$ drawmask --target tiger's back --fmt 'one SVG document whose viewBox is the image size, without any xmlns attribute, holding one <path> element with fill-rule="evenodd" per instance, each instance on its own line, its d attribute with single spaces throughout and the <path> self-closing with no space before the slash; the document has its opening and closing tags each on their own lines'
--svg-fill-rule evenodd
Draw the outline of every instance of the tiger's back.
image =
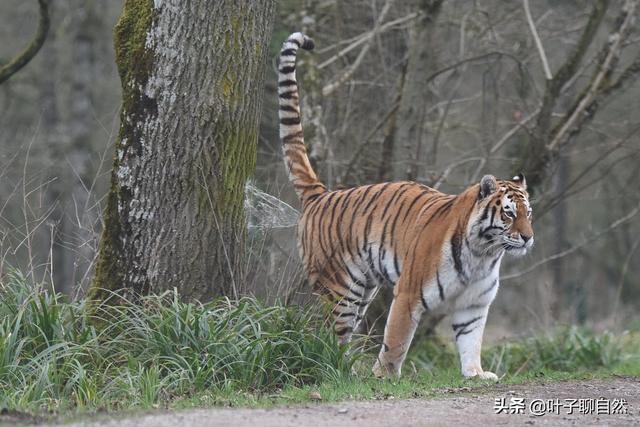
<svg viewBox="0 0 640 427">
<path fill-rule="evenodd" d="M 480 365 L 480 346 L 488 309 L 497 291 L 500 262 L 505 252 L 523 255 L 533 244 L 529 205 L 524 176 L 520 175 L 509 181 L 497 180 L 490 174 L 458 195 L 448 195 L 414 182 L 398 182 L 367 185 L 350 189 L 330 191 L 319 181 L 308 160 L 300 118 L 299 97 L 295 73 L 295 59 L 298 48 L 312 49 L 314 42 L 300 33 L 294 33 L 284 42 L 280 57 L 278 85 L 280 128 L 285 163 L 292 183 L 302 202 L 302 213 L 298 228 L 298 246 L 309 281 L 330 305 L 340 342 L 347 344 L 381 286 L 393 286 L 394 296 L 385 330 L 384 342 L 374 371 L 379 375 L 398 374 L 421 315 L 426 311 L 450 310 L 452 317 L 452 325 L 464 375 L 495 379 L 495 374 L 483 371 Z"/>
</svg>

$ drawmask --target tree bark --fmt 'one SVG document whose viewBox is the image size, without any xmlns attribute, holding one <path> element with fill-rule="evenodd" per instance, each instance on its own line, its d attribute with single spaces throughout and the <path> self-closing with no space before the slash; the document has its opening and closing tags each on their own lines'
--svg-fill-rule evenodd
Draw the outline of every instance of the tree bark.
<svg viewBox="0 0 640 427">
<path fill-rule="evenodd" d="M 418 0 L 418 7 L 422 15 L 412 25 L 408 50 L 409 54 L 406 73 L 403 84 L 395 134 L 395 148 L 393 177 L 398 180 L 416 180 L 418 173 L 418 168 L 424 154 L 428 130 L 425 125 L 428 119 L 427 110 L 434 102 L 435 97 L 429 85 L 425 84 L 425 77 L 429 75 L 436 69 L 435 47 L 435 21 L 440 11 L 443 0 Z"/>
<path fill-rule="evenodd" d="M 244 187 L 247 178 L 254 170 L 265 66 L 274 10 L 273 0 L 258 0 L 250 2 L 192 0 L 186 3 L 175 0 L 126 0 L 121 18 L 115 29 L 116 60 L 122 82 L 123 98 L 121 120 L 103 232 L 91 294 L 92 298 L 105 298 L 111 290 L 126 289 L 138 294 L 156 293 L 176 287 L 184 299 L 208 299 L 221 294 L 235 294 L 235 273 L 240 264 L 245 230 Z"/>
</svg>

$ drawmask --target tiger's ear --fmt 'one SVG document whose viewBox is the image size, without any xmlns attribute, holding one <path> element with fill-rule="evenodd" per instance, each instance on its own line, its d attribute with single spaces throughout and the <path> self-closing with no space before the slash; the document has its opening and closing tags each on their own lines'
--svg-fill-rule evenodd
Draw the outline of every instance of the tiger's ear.
<svg viewBox="0 0 640 427">
<path fill-rule="evenodd" d="M 513 177 L 512 179 L 514 182 L 518 184 L 525 190 L 527 189 L 527 186 L 525 177 L 523 173 L 519 173 L 519 174 Z"/>
<path fill-rule="evenodd" d="M 478 198 L 481 200 L 494 193 L 497 189 L 497 183 L 496 178 L 492 175 L 486 175 L 481 178 L 480 184 L 480 190 Z"/>
</svg>

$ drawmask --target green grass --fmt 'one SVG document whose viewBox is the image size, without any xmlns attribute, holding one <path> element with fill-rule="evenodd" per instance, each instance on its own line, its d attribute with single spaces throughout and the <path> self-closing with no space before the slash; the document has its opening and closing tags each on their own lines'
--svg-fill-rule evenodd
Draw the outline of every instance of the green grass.
<svg viewBox="0 0 640 427">
<path fill-rule="evenodd" d="M 248 297 L 234 302 L 224 299 L 201 305 L 180 302 L 175 293 L 143 298 L 140 304 L 122 304 L 116 307 L 98 307 L 88 311 L 83 301 L 67 302 L 60 296 L 32 285 L 15 272 L 8 282 L 3 284 L 0 295 L 0 405 L 13 409 L 45 411 L 145 408 L 204 391 L 223 394 L 241 390 L 252 393 L 274 392 L 288 385 L 302 386 L 306 384 L 337 380 L 350 374 L 355 357 L 347 357 L 345 348 L 338 346 L 333 333 L 324 326 L 316 313 L 299 307 L 265 306 Z"/>
<path fill-rule="evenodd" d="M 345 348 L 338 346 L 334 335 L 317 311 L 303 307 L 268 306 L 250 298 L 233 301 L 222 299 L 206 304 L 181 303 L 175 293 L 143 298 L 139 304 L 122 303 L 114 307 L 86 307 L 84 301 L 66 301 L 63 297 L 31 283 L 15 271 L 0 287 L 0 407 L 42 415 L 55 414 L 66 416 L 105 410 L 136 410 L 160 407 L 175 408 L 216 405 L 270 406 L 275 404 L 309 402 L 311 393 L 319 393 L 324 401 L 351 399 L 430 397 L 442 388 L 491 387 L 486 383 L 461 379 L 454 347 L 426 341 L 415 343 L 404 367 L 402 379 L 381 381 L 371 377 L 370 371 L 375 355 L 375 346 L 364 336 L 348 355 Z M 618 336 L 575 328 L 565 328 L 546 335 L 493 345 L 483 351 L 484 367 L 501 375 L 503 383 L 628 375 L 640 376 L 637 335 L 629 334 Z"/>
</svg>

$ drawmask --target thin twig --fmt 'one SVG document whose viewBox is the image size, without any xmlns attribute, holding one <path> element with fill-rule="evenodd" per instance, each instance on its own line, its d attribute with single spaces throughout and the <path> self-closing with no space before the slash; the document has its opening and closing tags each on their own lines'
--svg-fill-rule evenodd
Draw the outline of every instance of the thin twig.
<svg viewBox="0 0 640 427">
<path fill-rule="evenodd" d="M 539 54 L 542 63 L 545 76 L 546 80 L 550 80 L 554 77 L 551 72 L 546 54 L 531 14 L 528 0 L 523 0 L 523 3 L 526 17 Z"/>
<path fill-rule="evenodd" d="M 481 161 L 481 162 L 485 159 L 481 157 L 469 157 L 460 160 L 456 162 L 450 163 L 440 175 L 435 182 L 432 187 L 435 189 L 439 189 L 439 188 L 444 182 L 453 169 L 459 166 L 469 162 L 476 161 Z"/>
<path fill-rule="evenodd" d="M 374 35 L 374 30 L 370 30 L 353 38 L 353 43 L 339 51 L 338 53 L 323 62 L 316 67 L 319 69 L 323 69 L 345 56 L 346 54 L 371 39 Z M 420 16 L 420 12 L 415 12 L 404 17 L 385 23 L 378 28 L 377 33 L 379 34 L 398 25 L 408 22 Z"/>
<path fill-rule="evenodd" d="M 345 168 L 345 171 L 338 181 L 338 182 L 342 184 L 350 177 L 351 171 L 356 162 L 360 157 L 360 155 L 365 147 L 369 144 L 373 136 L 385 125 L 392 115 L 396 112 L 399 107 L 399 102 L 395 102 L 389 110 L 382 119 L 369 133 L 360 143 L 356 148 L 353 153 L 350 159 Z"/>
<path fill-rule="evenodd" d="M 376 21 L 371 35 L 353 63 L 333 82 L 326 85 L 322 88 L 322 95 L 327 96 L 334 92 L 337 89 L 345 82 L 350 79 L 356 70 L 360 65 L 370 49 L 374 39 L 373 35 L 375 35 L 379 30 L 382 22 L 385 18 L 394 0 L 387 0 L 384 5 Z"/>
<path fill-rule="evenodd" d="M 539 107 L 529 115 L 520 121 L 500 138 L 489 151 L 490 154 L 493 154 L 499 150 L 504 144 L 508 140 L 519 130 L 527 124 L 539 114 L 541 108 Z"/>
</svg>

